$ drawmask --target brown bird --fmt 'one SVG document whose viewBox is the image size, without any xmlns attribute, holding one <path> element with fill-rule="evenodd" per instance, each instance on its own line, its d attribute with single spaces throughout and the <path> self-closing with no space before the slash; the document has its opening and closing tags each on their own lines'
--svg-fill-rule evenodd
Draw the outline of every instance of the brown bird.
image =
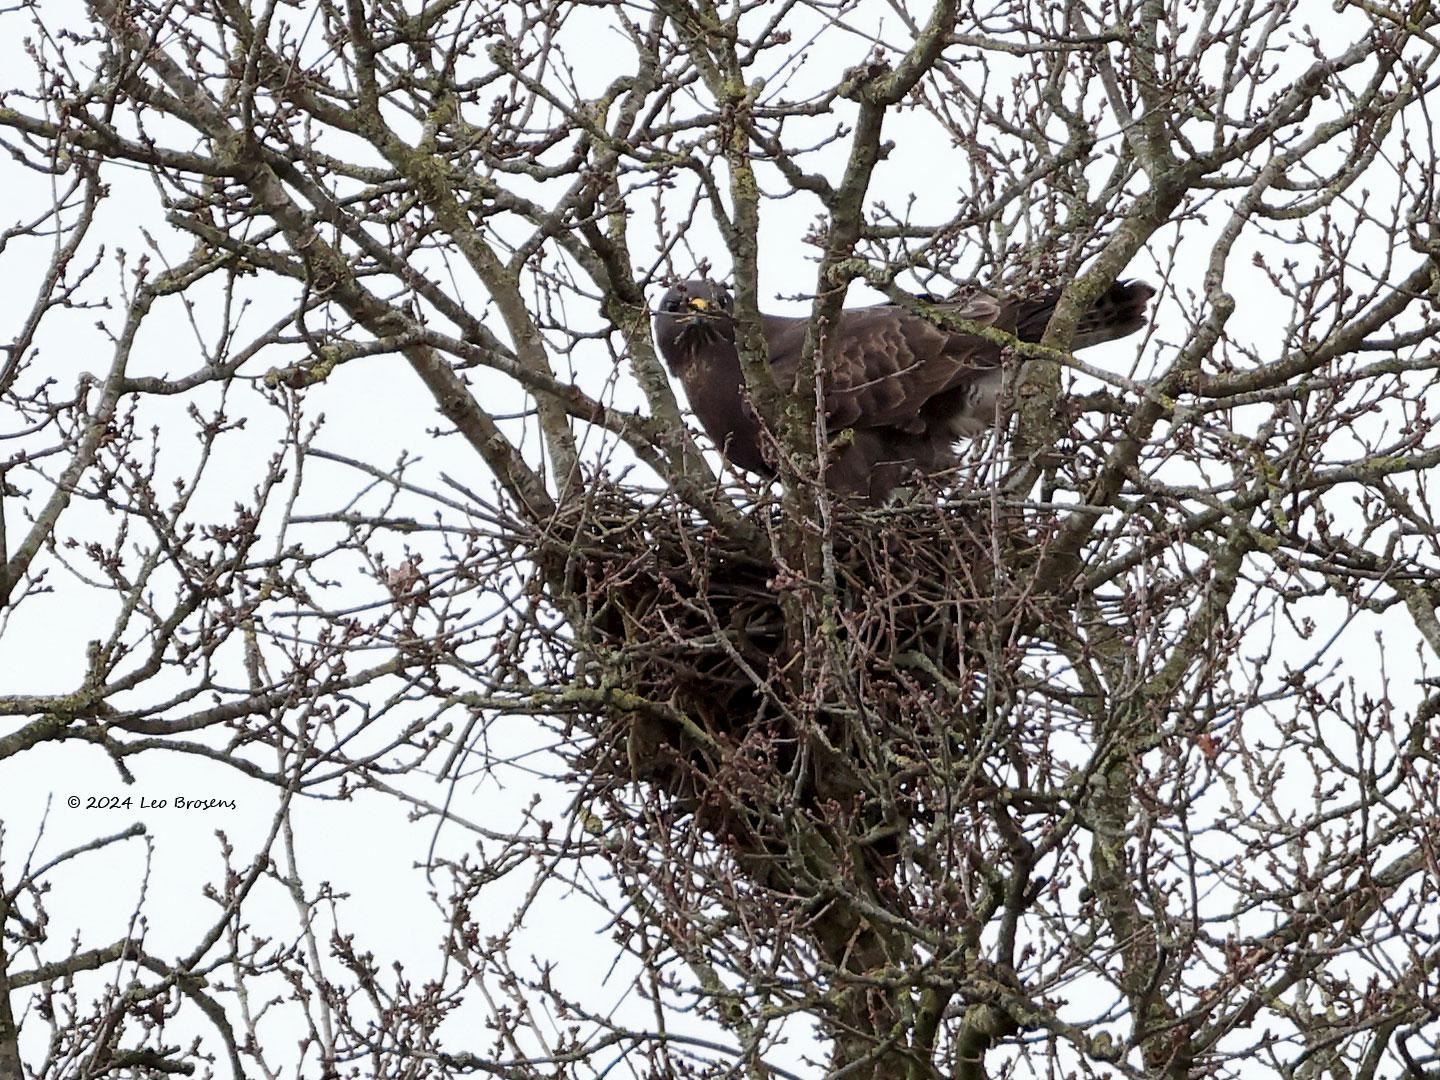
<svg viewBox="0 0 1440 1080">
<path fill-rule="evenodd" d="M 895 303 L 842 311 L 833 361 L 823 374 L 826 430 L 833 444 L 825 480 L 831 491 L 882 502 L 914 473 L 933 474 L 955 464 L 954 442 L 981 434 L 994 424 L 996 399 L 1002 383 L 1001 345 L 976 335 L 947 329 Z M 667 291 L 655 316 L 655 339 L 670 370 L 680 380 L 704 431 L 734 466 L 769 476 L 776 471 L 763 454 L 760 423 L 749 403 L 736 347 L 733 303 L 724 286 L 705 280 L 689 280 Z M 994 296 L 975 288 L 934 304 L 941 312 L 996 328 L 1031 344 L 1041 340 L 1060 295 L 1058 289 L 1032 300 Z M 1142 281 L 1116 282 L 1081 321 L 1071 344 L 1074 351 L 1127 336 L 1146 325 L 1146 305 L 1156 290 Z M 760 315 L 773 375 L 782 391 L 790 390 L 801 357 L 808 319 Z"/>
</svg>

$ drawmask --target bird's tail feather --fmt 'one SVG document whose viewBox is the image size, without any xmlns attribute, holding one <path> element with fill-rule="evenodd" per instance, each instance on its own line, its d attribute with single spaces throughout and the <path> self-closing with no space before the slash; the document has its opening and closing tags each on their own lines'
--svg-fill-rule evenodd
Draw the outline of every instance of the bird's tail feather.
<svg viewBox="0 0 1440 1080">
<path fill-rule="evenodd" d="M 1146 325 L 1147 303 L 1157 290 L 1144 281 L 1121 281 L 1113 284 L 1080 320 L 1071 342 L 1071 350 L 1078 350 L 1127 336 Z M 1059 290 L 1036 299 L 1021 302 L 1017 313 L 1016 334 L 1022 341 L 1038 343 L 1044 335 L 1060 296 Z"/>
</svg>

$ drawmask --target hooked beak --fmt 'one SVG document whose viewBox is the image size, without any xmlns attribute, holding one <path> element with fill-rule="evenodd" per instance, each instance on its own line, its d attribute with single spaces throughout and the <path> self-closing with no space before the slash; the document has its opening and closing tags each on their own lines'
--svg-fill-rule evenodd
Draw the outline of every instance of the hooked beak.
<svg viewBox="0 0 1440 1080">
<path fill-rule="evenodd" d="M 699 332 L 707 334 L 713 330 L 713 314 L 716 306 L 710 301 L 700 297 L 686 298 L 684 308 L 678 313 L 681 326 L 688 332 Z"/>
<path fill-rule="evenodd" d="M 720 313 L 719 306 L 712 301 L 699 297 L 686 298 L 683 308 L 677 313 L 678 332 L 684 338 L 694 340 L 707 340 L 718 337 L 722 334 L 717 317 Z"/>
</svg>

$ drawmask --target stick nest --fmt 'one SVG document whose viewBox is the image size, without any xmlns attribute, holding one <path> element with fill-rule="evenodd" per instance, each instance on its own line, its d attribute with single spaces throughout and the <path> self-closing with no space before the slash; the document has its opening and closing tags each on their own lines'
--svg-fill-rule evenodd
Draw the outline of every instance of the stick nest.
<svg viewBox="0 0 1440 1080">
<path fill-rule="evenodd" d="M 1036 544 L 1034 520 L 997 512 L 993 502 L 926 498 L 879 510 L 834 506 L 828 521 L 788 525 L 777 504 L 761 503 L 743 511 L 759 539 L 737 540 L 673 498 L 645 501 L 623 488 L 596 485 L 569 518 L 552 523 L 544 540 L 553 575 L 563 576 L 567 622 L 576 629 L 575 674 L 600 691 L 600 706 L 575 721 L 593 737 L 577 740 L 576 768 L 601 789 L 641 782 L 676 797 L 718 833 L 752 832 L 782 807 L 800 805 L 845 817 L 878 836 L 922 812 L 937 782 L 953 792 L 956 769 L 965 769 L 987 736 L 988 701 L 1006 663 L 1006 644 L 995 632 L 1025 605 L 1023 581 L 995 572 L 997 550 L 1008 553 L 1002 565 L 1017 566 Z"/>
</svg>

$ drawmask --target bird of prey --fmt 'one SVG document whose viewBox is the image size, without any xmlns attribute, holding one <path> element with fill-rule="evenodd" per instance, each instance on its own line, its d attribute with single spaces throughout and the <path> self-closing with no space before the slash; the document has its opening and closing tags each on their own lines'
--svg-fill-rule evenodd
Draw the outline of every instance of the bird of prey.
<svg viewBox="0 0 1440 1080">
<path fill-rule="evenodd" d="M 881 503 L 914 473 L 934 474 L 955 464 L 955 440 L 979 435 L 994 424 L 996 400 L 1002 383 L 1002 345 L 972 333 L 948 329 L 918 313 L 893 303 L 843 311 L 836 326 L 833 359 L 823 371 L 824 419 L 832 445 L 825 482 L 833 492 Z M 775 472 L 762 449 L 761 426 L 747 395 L 735 341 L 734 305 L 726 288 L 709 280 L 690 280 L 667 291 L 654 320 L 656 340 L 669 369 L 683 384 L 691 407 L 710 438 L 734 466 L 769 476 Z M 1031 299 L 998 296 L 969 288 L 933 305 L 937 310 L 1011 334 L 1025 343 L 1041 340 L 1060 295 L 1059 290 Z M 1071 344 L 1074 351 L 1126 336 L 1145 326 L 1147 302 L 1156 290 L 1142 281 L 1116 282 L 1082 319 Z M 781 391 L 790 391 L 801 357 L 809 320 L 761 314 L 761 321 L 773 374 Z"/>
</svg>

